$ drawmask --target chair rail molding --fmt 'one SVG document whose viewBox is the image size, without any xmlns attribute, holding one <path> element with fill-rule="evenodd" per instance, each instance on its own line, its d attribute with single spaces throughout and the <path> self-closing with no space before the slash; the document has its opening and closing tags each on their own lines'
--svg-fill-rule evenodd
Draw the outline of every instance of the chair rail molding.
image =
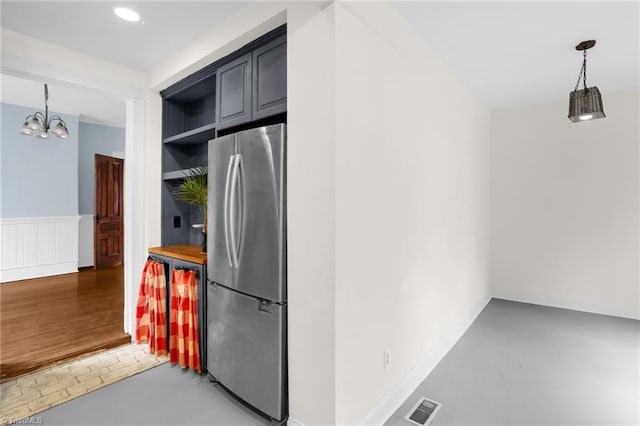
<svg viewBox="0 0 640 426">
<path fill-rule="evenodd" d="M 0 218 L 0 282 L 6 282 L 61 274 L 78 272 L 78 233 L 80 216 L 58 216 L 52 217 L 18 218 Z"/>
</svg>

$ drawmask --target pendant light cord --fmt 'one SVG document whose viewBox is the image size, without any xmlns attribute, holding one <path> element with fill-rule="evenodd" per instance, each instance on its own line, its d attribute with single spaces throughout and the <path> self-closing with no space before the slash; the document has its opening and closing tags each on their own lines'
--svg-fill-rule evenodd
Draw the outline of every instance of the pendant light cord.
<svg viewBox="0 0 640 426">
<path fill-rule="evenodd" d="M 587 51 L 586 48 L 583 52 L 583 62 L 579 75 L 577 82 L 575 86 L 574 91 L 577 91 L 581 79 L 583 80 L 584 90 L 587 90 L 586 77 L 586 63 Z"/>
</svg>

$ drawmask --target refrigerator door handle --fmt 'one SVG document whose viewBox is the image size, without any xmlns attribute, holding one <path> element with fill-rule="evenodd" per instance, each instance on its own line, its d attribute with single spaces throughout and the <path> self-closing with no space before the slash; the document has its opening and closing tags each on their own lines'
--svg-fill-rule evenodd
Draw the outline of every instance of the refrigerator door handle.
<svg viewBox="0 0 640 426">
<path fill-rule="evenodd" d="M 238 258 L 236 236 L 236 196 L 238 180 L 238 174 L 241 157 L 241 154 L 236 154 L 233 163 L 233 171 L 231 181 L 229 209 L 230 222 L 230 226 L 231 258 L 233 262 L 233 267 L 238 268 Z"/>
<path fill-rule="evenodd" d="M 242 234 L 243 230 L 243 225 L 245 213 L 245 205 L 244 201 L 245 193 L 244 195 L 245 187 L 244 164 L 242 154 L 237 154 L 236 157 L 238 164 L 237 178 L 239 191 L 238 208 L 239 216 L 238 231 L 233 235 L 237 235 L 235 250 L 235 256 L 236 268 L 238 267 L 243 236 Z"/>
<path fill-rule="evenodd" d="M 229 201 L 229 196 L 231 179 L 231 175 L 235 158 L 235 155 L 231 155 L 229 159 L 228 169 L 225 183 L 224 202 L 223 210 L 224 222 L 224 230 L 226 247 L 227 251 L 227 255 L 230 267 L 234 266 L 232 261 L 230 244 L 229 233 L 229 210 L 230 206 Z"/>
</svg>

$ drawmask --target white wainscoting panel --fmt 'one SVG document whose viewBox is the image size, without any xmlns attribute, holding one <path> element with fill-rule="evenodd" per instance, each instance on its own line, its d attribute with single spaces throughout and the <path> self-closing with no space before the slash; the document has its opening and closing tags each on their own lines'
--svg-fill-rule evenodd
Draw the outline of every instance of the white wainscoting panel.
<svg viewBox="0 0 640 426">
<path fill-rule="evenodd" d="M 0 239 L 1 243 L 0 262 L 0 282 L 5 282 L 54 275 L 77 272 L 78 268 L 78 240 L 79 216 L 61 216 L 59 217 L 20 218 L 0 219 Z"/>
<path fill-rule="evenodd" d="M 79 223 L 78 260 L 78 267 L 86 267 L 94 265 L 94 240 L 93 215 L 81 215 Z"/>
</svg>

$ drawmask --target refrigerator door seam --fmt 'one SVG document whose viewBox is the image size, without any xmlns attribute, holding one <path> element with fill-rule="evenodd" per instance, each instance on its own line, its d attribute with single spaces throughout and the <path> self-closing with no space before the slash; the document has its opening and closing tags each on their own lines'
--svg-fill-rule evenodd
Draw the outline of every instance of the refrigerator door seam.
<svg viewBox="0 0 640 426">
<path fill-rule="evenodd" d="M 233 287 L 228 286 L 208 279 L 209 282 L 214 286 L 218 286 L 235 293 L 249 297 L 258 301 L 264 301 L 274 305 L 283 306 L 287 305 L 287 301 L 283 302 L 272 299 L 265 298 L 241 291 Z"/>
</svg>

